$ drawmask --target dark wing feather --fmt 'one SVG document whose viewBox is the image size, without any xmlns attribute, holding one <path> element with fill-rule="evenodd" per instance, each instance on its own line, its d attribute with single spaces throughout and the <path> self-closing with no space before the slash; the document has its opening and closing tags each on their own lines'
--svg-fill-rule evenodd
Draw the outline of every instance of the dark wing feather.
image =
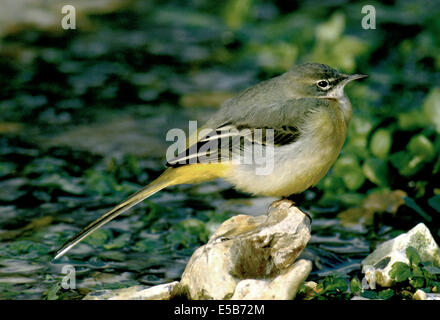
<svg viewBox="0 0 440 320">
<path fill-rule="evenodd" d="M 206 157 L 217 161 L 222 159 L 229 158 L 232 151 L 238 146 L 242 149 L 245 142 L 258 143 L 265 145 L 272 144 L 276 146 L 288 145 L 297 141 L 301 133 L 300 126 L 307 121 L 307 114 L 316 110 L 328 106 L 326 99 L 306 98 L 291 99 L 276 102 L 269 106 L 263 108 L 253 104 L 245 99 L 241 100 L 237 97 L 238 101 L 233 99 L 226 103 L 219 111 L 215 117 L 208 122 L 206 127 L 215 128 L 207 135 L 178 155 L 166 163 L 167 167 L 176 167 L 188 164 L 199 163 L 206 163 Z M 233 141 L 230 148 L 225 148 L 225 139 L 223 139 L 228 130 L 232 132 L 230 136 Z M 273 141 L 269 141 L 267 133 L 269 129 L 273 129 Z M 206 151 L 201 152 L 201 150 L 210 150 Z M 240 108 L 240 112 L 236 111 Z"/>
<path fill-rule="evenodd" d="M 251 128 L 242 126 L 239 128 L 232 127 L 233 130 L 228 132 L 219 128 L 215 130 L 194 144 L 171 160 L 167 162 L 166 166 L 171 167 L 177 167 L 189 164 L 199 163 L 220 162 L 224 159 L 232 159 L 232 153 L 238 148 L 243 151 L 245 143 L 268 145 L 272 145 L 278 147 L 293 143 L 299 138 L 300 134 L 298 129 L 293 126 L 283 126 L 279 128 Z"/>
<path fill-rule="evenodd" d="M 286 145 L 293 143 L 298 140 L 300 135 L 300 131 L 294 126 L 285 126 L 278 127 L 274 128 L 261 127 L 263 128 L 247 128 L 243 126 L 239 130 L 248 129 L 252 131 L 252 138 L 255 143 L 259 143 L 264 145 L 268 145 L 270 144 L 278 147 Z M 258 129 L 260 132 L 256 133 Z M 273 139 L 272 136 L 272 131 L 273 133 Z"/>
</svg>

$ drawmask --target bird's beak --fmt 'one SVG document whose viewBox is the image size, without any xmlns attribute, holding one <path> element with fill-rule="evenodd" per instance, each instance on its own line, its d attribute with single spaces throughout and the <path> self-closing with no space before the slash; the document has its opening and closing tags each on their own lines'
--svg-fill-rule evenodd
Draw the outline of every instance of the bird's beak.
<svg viewBox="0 0 440 320">
<path fill-rule="evenodd" d="M 368 77 L 368 75 L 358 74 L 354 74 L 352 75 L 346 75 L 345 83 L 351 82 L 351 81 L 364 78 Z"/>
</svg>

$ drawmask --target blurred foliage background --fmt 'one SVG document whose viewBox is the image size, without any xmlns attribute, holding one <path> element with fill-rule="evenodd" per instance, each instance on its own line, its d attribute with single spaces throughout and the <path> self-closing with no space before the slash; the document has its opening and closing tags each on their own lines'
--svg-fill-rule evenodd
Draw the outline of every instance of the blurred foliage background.
<svg viewBox="0 0 440 320">
<path fill-rule="evenodd" d="M 191 253 L 208 239 L 210 233 L 225 219 L 236 213 L 263 214 L 272 198 L 254 199 L 233 190 L 225 182 L 217 181 L 197 186 L 178 186 L 162 192 L 97 232 L 60 261 L 51 262 L 54 250 L 86 224 L 157 176 L 163 170 L 167 130 L 176 127 L 186 129 L 188 120 L 204 121 L 228 98 L 249 86 L 284 72 L 296 64 L 309 61 L 324 63 L 347 73 L 364 73 L 370 76 L 367 80 L 350 85 L 346 90 L 354 107 L 354 115 L 342 154 L 330 172 L 318 185 L 298 197 L 299 203 L 314 215 L 313 236 L 305 255 L 315 262 L 311 278 L 317 280 L 336 272 L 346 278 L 359 276 L 359 263 L 378 243 L 404 232 L 419 222 L 425 222 L 438 241 L 440 237 L 440 15 L 438 1 L 389 0 L 367 2 L 376 8 L 376 29 L 364 30 L 361 26 L 363 1 L 319 1 L 243 0 L 210 1 L 73 0 L 68 3 L 76 8 L 76 30 L 61 29 L 63 1 L 5 0 L 0 15 L 0 298 L 9 299 L 19 298 L 76 299 L 93 289 L 125 287 L 136 284 L 152 285 L 178 279 Z M 60 287 L 61 267 L 69 263 L 76 267 L 78 290 L 65 290 Z"/>
</svg>

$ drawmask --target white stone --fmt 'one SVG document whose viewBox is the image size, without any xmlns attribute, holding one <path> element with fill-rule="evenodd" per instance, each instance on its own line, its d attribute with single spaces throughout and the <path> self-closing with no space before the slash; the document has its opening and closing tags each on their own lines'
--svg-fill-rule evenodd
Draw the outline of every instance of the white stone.
<svg viewBox="0 0 440 320">
<path fill-rule="evenodd" d="M 126 288 L 114 290 L 101 290 L 88 294 L 83 300 L 168 300 L 174 295 L 176 290 L 179 283 L 178 281 L 169 283 L 155 286 L 148 288 L 141 286 L 134 286 Z"/>
<path fill-rule="evenodd" d="M 425 292 L 423 290 L 419 289 L 414 293 L 413 298 L 415 300 L 426 300 L 427 296 Z"/>
<path fill-rule="evenodd" d="M 312 268 L 312 261 L 302 259 L 297 261 L 289 268 L 279 276 L 275 277 L 272 281 L 248 279 L 240 281 L 237 285 L 231 300 L 290 300 L 294 298 L 300 286 L 306 279 Z"/>
<path fill-rule="evenodd" d="M 354 296 L 350 299 L 353 300 L 374 300 L 372 299 L 366 298 L 361 296 Z"/>
<path fill-rule="evenodd" d="M 310 222 L 306 215 L 288 201 L 279 201 L 271 208 L 268 215 L 255 217 L 242 215 L 233 217 L 222 224 L 218 230 L 213 234 L 207 244 L 196 250 L 189 262 L 182 276 L 181 285 L 184 292 L 189 299 L 229 299 L 233 297 L 237 285 L 242 281 L 247 280 L 239 286 L 240 292 L 235 295 L 236 300 L 242 297 L 252 297 L 252 299 L 268 299 L 265 291 L 269 286 L 274 297 L 279 298 L 294 297 L 296 285 L 300 280 L 304 281 L 310 272 L 311 262 L 302 262 L 295 267 L 293 263 L 306 245 L 310 238 Z M 279 284 L 282 278 L 285 281 L 292 281 L 285 288 Z M 274 293 L 276 288 L 282 291 Z M 252 287 L 255 292 L 249 292 Z"/>
<path fill-rule="evenodd" d="M 362 270 L 371 289 L 375 288 L 376 283 L 384 287 L 389 287 L 394 284 L 392 279 L 390 278 L 389 273 L 394 263 L 399 261 L 404 263 L 409 264 L 409 260 L 406 256 L 406 249 L 411 246 L 415 248 L 423 261 L 430 261 L 440 265 L 440 251 L 428 228 L 422 222 L 406 233 L 402 234 L 395 238 L 387 241 L 378 246 L 375 251 L 362 261 Z"/>
<path fill-rule="evenodd" d="M 440 300 L 440 294 L 438 293 L 425 293 L 423 290 L 419 289 L 414 293 L 413 298 L 415 300 Z"/>
</svg>

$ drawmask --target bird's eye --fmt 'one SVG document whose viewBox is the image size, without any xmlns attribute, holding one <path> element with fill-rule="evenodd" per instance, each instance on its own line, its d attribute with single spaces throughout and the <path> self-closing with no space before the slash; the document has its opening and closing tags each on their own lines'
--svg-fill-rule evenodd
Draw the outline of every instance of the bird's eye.
<svg viewBox="0 0 440 320">
<path fill-rule="evenodd" d="M 322 89 L 328 89 L 329 85 L 329 82 L 325 80 L 321 80 L 317 82 L 317 85 Z"/>
</svg>

